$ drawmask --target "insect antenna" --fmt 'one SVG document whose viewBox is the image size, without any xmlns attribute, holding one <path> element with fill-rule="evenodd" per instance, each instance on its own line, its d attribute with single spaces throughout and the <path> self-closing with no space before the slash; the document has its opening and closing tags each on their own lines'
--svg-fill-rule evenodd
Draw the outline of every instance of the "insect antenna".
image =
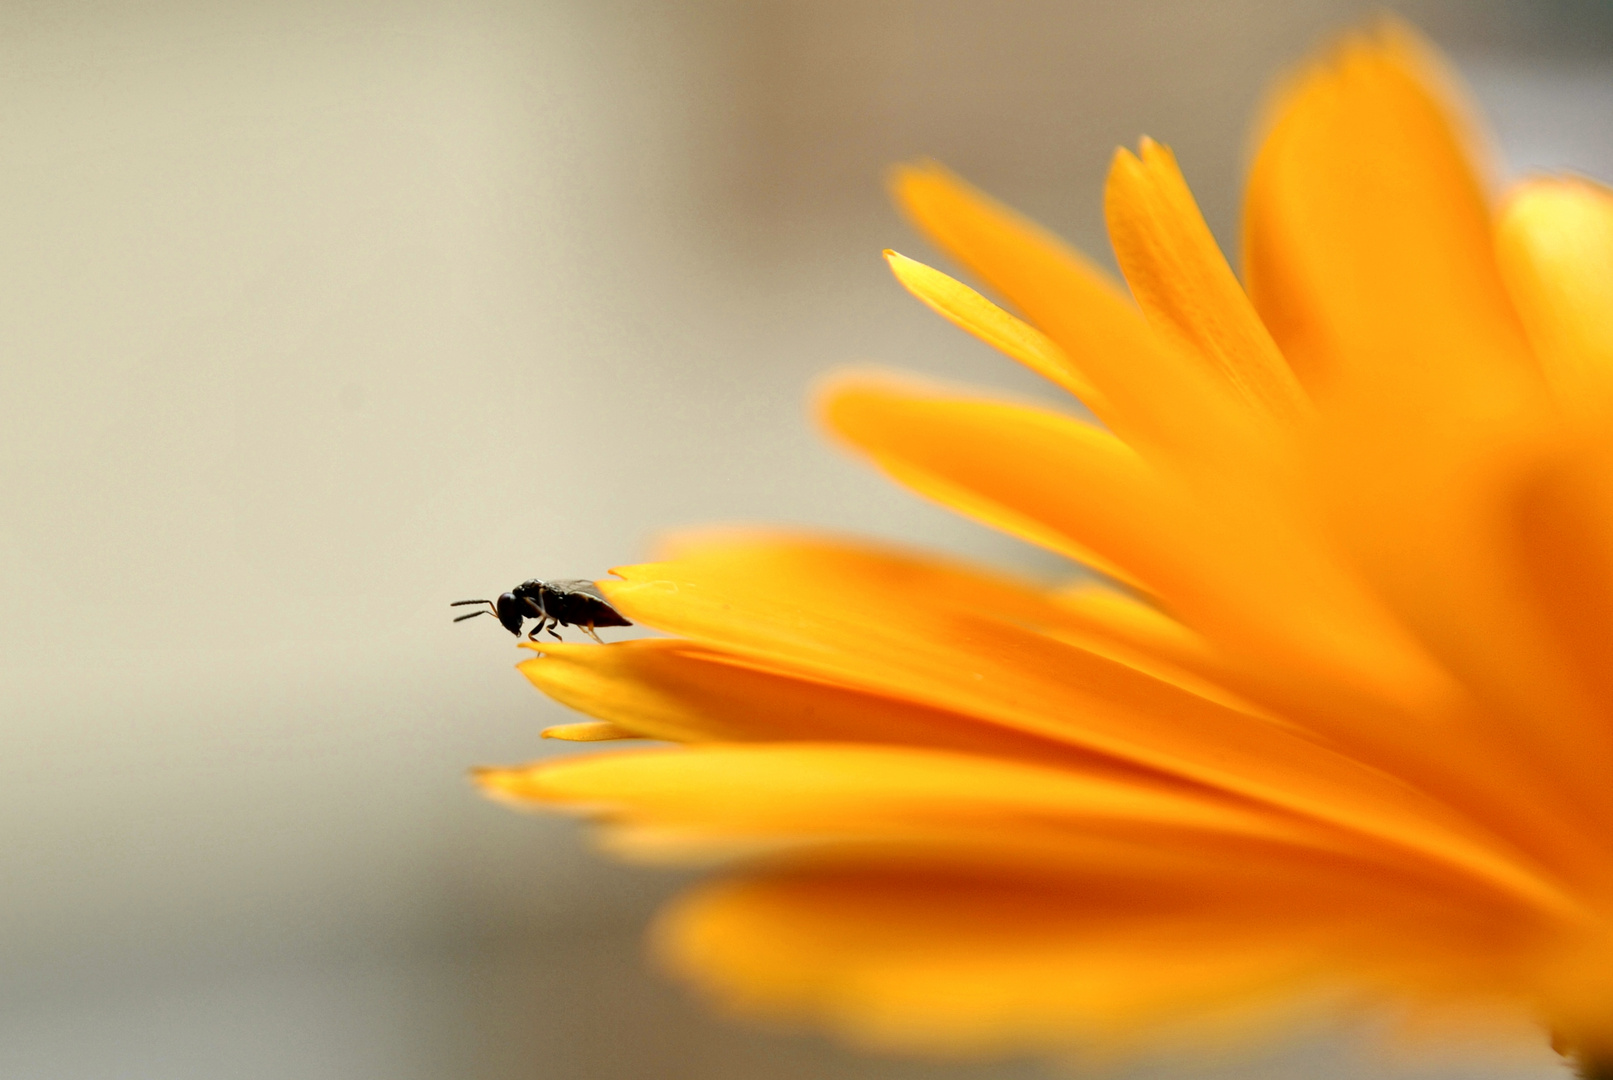
<svg viewBox="0 0 1613 1080">
<path fill-rule="evenodd" d="M 486 609 L 470 613 L 453 619 L 455 623 L 483 614 L 498 614 L 496 606 L 490 601 L 482 599 L 479 600 L 466 600 L 451 602 L 449 606 L 462 606 L 476 604 L 486 604 Z"/>
</svg>

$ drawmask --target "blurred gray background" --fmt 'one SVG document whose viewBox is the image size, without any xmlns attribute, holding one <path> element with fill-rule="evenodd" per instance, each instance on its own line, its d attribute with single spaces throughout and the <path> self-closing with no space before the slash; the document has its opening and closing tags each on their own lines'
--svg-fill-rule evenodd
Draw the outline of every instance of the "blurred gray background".
<svg viewBox="0 0 1613 1080">
<path fill-rule="evenodd" d="M 1111 149 L 1146 132 L 1173 144 L 1217 234 L 1232 239 L 1250 121 L 1269 79 L 1370 6 L 1353 2 L 700 2 L 31 4 L 5 0 L 0 12 L 0 1078 L 464 1078 L 982 1078 L 1044 1075 L 1026 1061 L 959 1065 L 861 1058 L 810 1036 L 753 1031 L 714 1020 L 639 964 L 638 930 L 680 878 L 597 861 L 574 823 L 510 814 L 471 793 L 464 768 L 558 752 L 537 731 L 565 718 L 516 675 L 510 639 L 491 622 L 449 626 L 447 601 L 495 592 L 527 576 L 592 576 L 650 554 L 656 534 L 685 523 L 784 520 L 890 536 L 1051 574 L 1048 560 L 909 498 L 822 443 L 802 408 L 813 379 L 836 364 L 875 361 L 1038 395 L 1034 381 L 928 314 L 887 279 L 880 248 L 929 254 L 885 205 L 880 172 L 890 161 L 929 153 L 1104 257 L 1099 192 Z M 1454 55 L 1495 123 L 1512 168 L 1569 167 L 1613 178 L 1613 6 L 1542 1 L 1413 5 L 1402 9 Z M 1559 1076 L 1552 1058 L 1438 1067 L 1327 1042 L 1236 1067 L 1137 1066 L 1128 1076 Z"/>
</svg>

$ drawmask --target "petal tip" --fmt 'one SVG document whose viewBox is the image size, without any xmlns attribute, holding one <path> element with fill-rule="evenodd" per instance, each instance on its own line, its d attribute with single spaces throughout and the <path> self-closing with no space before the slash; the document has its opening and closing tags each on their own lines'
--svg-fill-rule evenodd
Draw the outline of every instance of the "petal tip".
<svg viewBox="0 0 1613 1080">
<path fill-rule="evenodd" d="M 547 727 L 541 731 L 541 738 L 572 742 L 589 742 L 631 740 L 642 738 L 639 734 L 610 721 L 585 721 Z"/>
</svg>

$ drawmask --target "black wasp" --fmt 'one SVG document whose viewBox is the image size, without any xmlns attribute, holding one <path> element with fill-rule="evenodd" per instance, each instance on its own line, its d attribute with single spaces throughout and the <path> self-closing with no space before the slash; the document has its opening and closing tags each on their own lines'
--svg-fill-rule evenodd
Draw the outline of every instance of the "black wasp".
<svg viewBox="0 0 1613 1080">
<path fill-rule="evenodd" d="M 520 636 L 526 619 L 535 617 L 537 624 L 527 636 L 530 641 L 546 630 L 559 641 L 556 625 L 576 625 L 595 640 L 603 643 L 595 631 L 596 627 L 633 625 L 612 607 L 595 584 L 585 579 L 548 581 L 531 579 L 500 595 L 496 601 L 476 599 L 453 602 L 450 606 L 487 605 L 485 609 L 457 617 L 455 623 L 484 614 L 493 614 L 513 635 Z"/>
</svg>

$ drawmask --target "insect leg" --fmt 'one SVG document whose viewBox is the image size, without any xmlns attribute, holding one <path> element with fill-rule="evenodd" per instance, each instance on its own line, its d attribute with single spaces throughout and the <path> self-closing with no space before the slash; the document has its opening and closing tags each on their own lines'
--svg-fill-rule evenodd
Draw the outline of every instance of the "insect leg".
<svg viewBox="0 0 1613 1080">
<path fill-rule="evenodd" d="M 558 641 L 564 640 L 556 631 L 555 627 L 559 625 L 559 620 L 555 618 L 551 617 L 552 620 L 548 628 L 548 633 Z"/>
<path fill-rule="evenodd" d="M 592 623 L 583 624 L 582 628 L 592 639 L 601 644 L 605 644 L 598 635 Z"/>
<path fill-rule="evenodd" d="M 544 628 L 546 621 L 546 614 L 541 607 L 530 597 L 522 597 L 523 601 L 531 613 L 528 617 L 537 618 L 537 624 L 527 636 L 529 640 L 535 640 L 537 636 Z"/>
</svg>

